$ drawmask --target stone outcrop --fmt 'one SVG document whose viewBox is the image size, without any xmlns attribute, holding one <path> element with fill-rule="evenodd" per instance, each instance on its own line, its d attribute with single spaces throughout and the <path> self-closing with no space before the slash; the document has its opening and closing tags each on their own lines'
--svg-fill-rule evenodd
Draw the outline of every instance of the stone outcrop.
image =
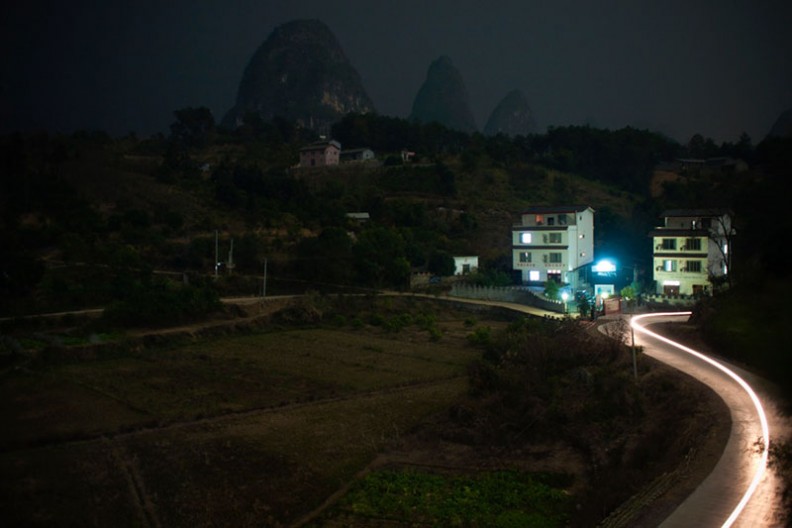
<svg viewBox="0 0 792 528">
<path fill-rule="evenodd" d="M 499 134 L 503 134 L 507 136 L 529 135 L 536 132 L 536 124 L 533 115 L 526 98 L 522 91 L 518 90 L 513 90 L 503 98 L 493 111 L 486 124 L 484 130 L 485 135 L 493 136 Z"/>
<path fill-rule="evenodd" d="M 278 116 L 296 122 L 305 127 L 321 132 L 327 132 L 332 124 L 348 113 L 366 113 L 374 111 L 374 105 L 364 89 L 359 75 L 347 58 L 335 36 L 325 24 L 317 20 L 296 20 L 277 27 L 255 53 L 247 65 L 238 89 L 236 103 L 223 120 L 223 125 L 232 128 L 240 124 L 247 113 L 254 113 L 266 121 Z"/>
<path fill-rule="evenodd" d="M 431 64 L 428 70 L 426 79 L 417 94 L 414 100 L 409 120 L 421 123 L 427 123 L 436 122 L 450 129 L 470 133 L 476 131 L 477 127 L 470 106 L 468 93 L 461 75 L 447 56 L 442 56 Z"/>
</svg>

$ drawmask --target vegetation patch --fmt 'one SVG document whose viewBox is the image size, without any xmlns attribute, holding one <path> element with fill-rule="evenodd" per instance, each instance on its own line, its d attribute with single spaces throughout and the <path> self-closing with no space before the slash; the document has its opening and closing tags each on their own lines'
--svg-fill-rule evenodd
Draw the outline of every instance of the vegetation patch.
<svg viewBox="0 0 792 528">
<path fill-rule="evenodd" d="M 565 526 L 572 503 L 568 494 L 557 487 L 563 476 L 532 475 L 513 471 L 484 472 L 473 475 L 448 475 L 412 470 L 384 470 L 371 473 L 356 483 L 348 493 L 321 522 L 321 526 L 369 526 L 378 521 L 393 526 L 413 526 L 417 525 L 459 527 L 485 526 L 495 528 L 540 527 L 556 527 Z"/>
</svg>

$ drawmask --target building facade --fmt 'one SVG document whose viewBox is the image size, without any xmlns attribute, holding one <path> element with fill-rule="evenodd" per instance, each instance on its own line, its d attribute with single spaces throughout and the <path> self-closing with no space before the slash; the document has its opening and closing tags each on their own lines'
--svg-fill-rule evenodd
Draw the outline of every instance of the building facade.
<svg viewBox="0 0 792 528">
<path fill-rule="evenodd" d="M 731 242 L 735 233 L 730 212 L 719 209 L 681 209 L 665 211 L 662 215 L 664 225 L 655 229 L 650 233 L 653 245 L 653 276 L 656 286 L 656 293 L 669 296 L 688 295 L 696 296 L 710 294 L 714 282 L 723 282 L 729 272 Z"/>
<path fill-rule="evenodd" d="M 561 283 L 577 285 L 580 268 L 594 261 L 594 210 L 587 206 L 559 206 L 557 207 L 534 207 L 522 212 L 520 222 L 512 228 L 513 269 L 520 271 L 523 284 L 542 283 L 551 280 Z"/>
<path fill-rule="evenodd" d="M 323 141 L 314 143 L 306 147 L 301 148 L 299 153 L 300 157 L 299 167 L 303 168 L 318 167 L 324 166 L 339 165 L 341 146 L 339 142 L 331 140 L 329 141 Z"/>
</svg>

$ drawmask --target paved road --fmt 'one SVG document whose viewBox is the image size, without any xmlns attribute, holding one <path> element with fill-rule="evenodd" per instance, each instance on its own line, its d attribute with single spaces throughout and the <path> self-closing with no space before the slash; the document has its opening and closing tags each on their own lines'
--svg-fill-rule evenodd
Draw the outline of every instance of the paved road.
<svg viewBox="0 0 792 528">
<path fill-rule="evenodd" d="M 716 527 L 720 526 L 753 527 L 783 526 L 780 516 L 782 510 L 779 498 L 779 480 L 771 469 L 765 470 L 764 441 L 785 432 L 786 422 L 774 404 L 769 384 L 748 372 L 718 359 L 717 363 L 732 371 L 746 382 L 748 389 L 741 385 L 721 369 L 707 361 L 658 338 L 638 330 L 635 334 L 636 344 L 644 347 L 644 353 L 693 376 L 712 388 L 726 403 L 731 412 L 732 429 L 722 457 L 712 472 L 686 500 L 660 526 L 669 528 L 684 527 Z M 636 322 L 643 326 L 653 322 L 684 321 L 688 316 L 668 316 L 647 318 Z M 765 436 L 757 404 L 764 408 L 770 433 Z M 756 392 L 756 401 L 749 395 L 750 387 Z M 737 511 L 742 500 L 745 504 L 743 511 Z M 747 493 L 752 484 L 755 488 L 748 498 Z"/>
</svg>

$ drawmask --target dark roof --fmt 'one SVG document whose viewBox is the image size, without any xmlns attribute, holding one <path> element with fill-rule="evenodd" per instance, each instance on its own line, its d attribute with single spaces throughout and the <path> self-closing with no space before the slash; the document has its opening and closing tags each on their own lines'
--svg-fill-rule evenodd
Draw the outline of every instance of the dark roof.
<svg viewBox="0 0 792 528">
<path fill-rule="evenodd" d="M 341 150 L 341 144 L 333 139 L 328 141 L 321 141 L 313 143 L 311 145 L 301 148 L 300 151 L 323 150 L 329 146 L 333 146 Z"/>
<path fill-rule="evenodd" d="M 648 236 L 651 237 L 667 236 L 682 237 L 697 237 L 708 236 L 709 232 L 705 229 L 690 229 L 668 228 L 655 228 L 649 232 Z"/>
<path fill-rule="evenodd" d="M 522 214 L 541 214 L 564 213 L 582 212 L 588 209 L 593 209 L 589 206 L 585 205 L 575 205 L 573 206 L 536 206 L 525 209 Z"/>
</svg>

